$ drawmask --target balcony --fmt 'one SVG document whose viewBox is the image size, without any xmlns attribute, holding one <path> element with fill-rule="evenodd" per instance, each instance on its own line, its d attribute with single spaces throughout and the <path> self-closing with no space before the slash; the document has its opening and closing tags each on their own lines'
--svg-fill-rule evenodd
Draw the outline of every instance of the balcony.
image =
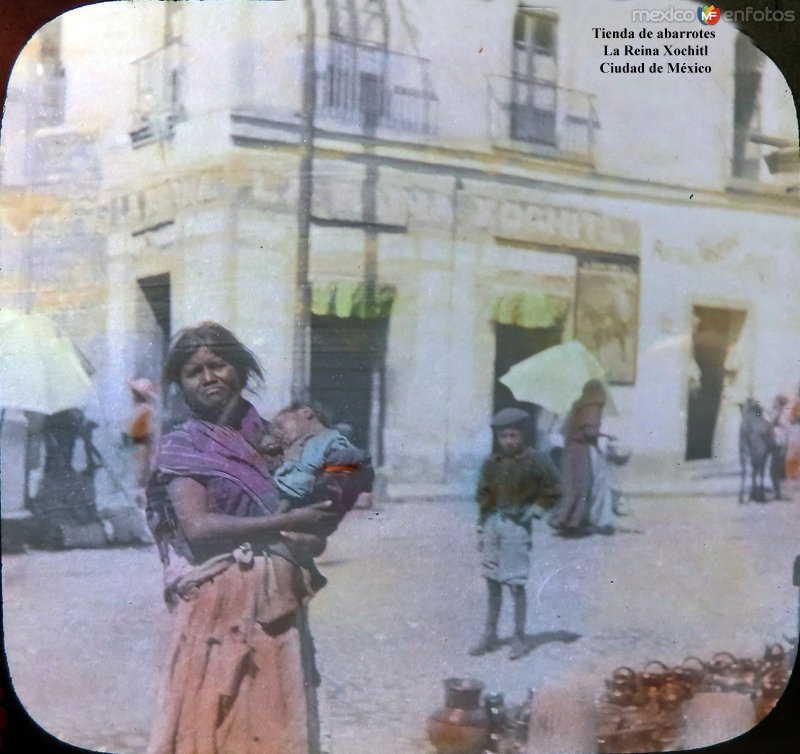
<svg viewBox="0 0 800 754">
<path fill-rule="evenodd" d="M 553 81 L 516 76 L 493 76 L 489 78 L 488 89 L 490 139 L 496 144 L 514 147 L 525 145 L 533 152 L 588 164 L 594 164 L 594 132 L 599 126 L 594 106 L 594 95 L 558 86 Z"/>
<path fill-rule="evenodd" d="M 132 146 L 137 147 L 150 142 L 171 138 L 176 124 L 185 117 L 182 101 L 182 93 L 184 74 L 182 48 L 179 39 L 142 57 L 133 62 L 136 82 L 135 102 L 132 112 L 132 121 L 129 130 Z"/>
<path fill-rule="evenodd" d="M 379 129 L 418 134 L 432 134 L 436 132 L 438 117 L 438 100 L 432 88 L 429 73 L 430 62 L 426 59 L 388 50 L 383 47 L 364 42 L 331 37 L 317 47 L 317 125 L 327 119 L 356 128 L 360 133 L 375 134 Z"/>
</svg>

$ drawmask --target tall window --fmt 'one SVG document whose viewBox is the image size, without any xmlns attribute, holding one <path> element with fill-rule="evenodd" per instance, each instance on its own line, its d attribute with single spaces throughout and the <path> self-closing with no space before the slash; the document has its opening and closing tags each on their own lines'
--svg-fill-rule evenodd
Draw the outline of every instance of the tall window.
<svg viewBox="0 0 800 754">
<path fill-rule="evenodd" d="M 557 20 L 554 16 L 520 10 L 515 17 L 513 48 L 511 91 L 511 138 L 554 146 L 556 142 L 557 72 L 556 45 Z"/>
<path fill-rule="evenodd" d="M 130 132 L 132 143 L 136 146 L 154 140 L 171 137 L 175 124 L 184 117 L 183 100 L 184 65 L 182 45 L 183 10 L 178 3 L 168 2 L 164 4 L 164 25 L 163 46 L 134 61 L 136 84 L 135 100 L 133 110 L 133 123 Z"/>
<path fill-rule="evenodd" d="M 330 53 L 326 76 L 327 82 L 325 104 L 328 108 L 348 113 L 357 118 L 366 131 L 375 130 L 384 114 L 388 113 L 388 17 L 384 0 L 329 0 Z"/>
<path fill-rule="evenodd" d="M 758 145 L 753 142 L 752 137 L 758 133 L 761 124 L 760 101 L 760 91 L 764 56 L 745 35 L 739 33 L 735 48 L 733 158 L 732 165 L 732 172 L 735 177 L 758 179 L 761 154 Z"/>
</svg>

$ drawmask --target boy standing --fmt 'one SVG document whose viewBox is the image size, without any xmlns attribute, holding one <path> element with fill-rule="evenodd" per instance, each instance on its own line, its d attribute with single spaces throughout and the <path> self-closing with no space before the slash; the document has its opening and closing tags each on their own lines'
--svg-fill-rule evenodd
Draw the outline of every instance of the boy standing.
<svg viewBox="0 0 800 754">
<path fill-rule="evenodd" d="M 557 471 L 548 457 L 527 446 L 525 440 L 525 426 L 531 418 L 524 410 L 507 407 L 496 414 L 491 423 L 495 435 L 496 449 L 483 464 L 477 490 L 479 550 L 482 554 L 482 565 L 488 591 L 488 607 L 485 631 L 478 643 L 470 651 L 471 656 L 480 656 L 499 648 L 497 629 L 502 601 L 502 586 L 509 586 L 514 602 L 514 636 L 509 657 L 513 660 L 524 656 L 527 650 L 525 628 L 527 613 L 526 585 L 530 567 L 531 533 L 533 519 L 542 517 L 547 509 L 554 505 L 559 495 L 559 480 Z"/>
</svg>

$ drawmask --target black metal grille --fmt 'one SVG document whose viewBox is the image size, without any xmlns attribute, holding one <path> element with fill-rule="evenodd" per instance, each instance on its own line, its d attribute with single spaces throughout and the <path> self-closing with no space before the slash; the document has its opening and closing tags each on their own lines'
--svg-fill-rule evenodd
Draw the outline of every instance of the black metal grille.
<svg viewBox="0 0 800 754">
<path fill-rule="evenodd" d="M 429 80 L 429 60 L 392 51 L 381 46 L 353 40 L 330 38 L 322 47 L 318 69 L 318 89 L 317 106 L 319 115 L 355 125 L 368 132 L 381 128 L 428 134 L 435 132 L 438 112 L 438 102 Z"/>
</svg>

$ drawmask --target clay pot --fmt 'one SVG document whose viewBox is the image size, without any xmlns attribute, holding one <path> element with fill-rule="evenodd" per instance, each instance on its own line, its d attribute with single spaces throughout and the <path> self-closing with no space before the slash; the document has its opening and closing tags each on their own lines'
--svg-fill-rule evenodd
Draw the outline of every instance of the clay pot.
<svg viewBox="0 0 800 754">
<path fill-rule="evenodd" d="M 663 663 L 659 661 L 651 661 L 645 667 L 641 675 L 641 682 L 651 695 L 657 695 L 666 683 L 672 679 L 672 674 L 668 667 Z"/>
<path fill-rule="evenodd" d="M 685 686 L 675 674 L 671 674 L 660 689 L 658 700 L 662 707 L 669 709 L 673 709 L 678 706 L 690 695 Z"/>
<path fill-rule="evenodd" d="M 606 700 L 611 703 L 622 707 L 637 706 L 646 703 L 646 696 L 643 691 L 639 678 L 635 671 L 629 667 L 624 666 L 618 668 L 613 671 L 611 679 L 605 681 L 607 689 Z"/>
<path fill-rule="evenodd" d="M 758 664 L 760 672 L 765 675 L 769 673 L 774 669 L 791 666 L 787 664 L 787 654 L 783 646 L 778 643 L 767 645 L 763 658 Z"/>
<path fill-rule="evenodd" d="M 758 674 L 758 666 L 756 662 L 747 658 L 739 659 L 727 652 L 721 652 L 714 655 L 710 664 L 710 675 L 709 682 L 711 686 L 723 691 L 734 691 L 740 693 L 754 693 Z"/>
<path fill-rule="evenodd" d="M 719 652 L 714 655 L 710 663 L 710 668 L 712 672 L 717 673 L 728 672 L 736 666 L 737 660 L 730 652 Z"/>
<path fill-rule="evenodd" d="M 435 712 L 429 717 L 427 729 L 429 739 L 436 750 L 437 754 L 479 754 L 488 744 L 490 728 L 489 716 L 486 709 L 480 705 L 480 698 L 484 685 L 477 680 L 462 678 L 449 678 L 444 681 L 445 691 L 445 707 Z"/>
<path fill-rule="evenodd" d="M 667 708 L 674 708 L 684 700 L 688 694 L 686 686 L 678 672 L 669 668 L 663 663 L 659 661 L 651 661 L 645 667 L 641 675 L 641 683 L 651 699 L 661 706 Z"/>
<path fill-rule="evenodd" d="M 788 683 L 790 673 L 785 667 L 777 666 L 772 669 L 762 678 L 760 686 L 760 694 L 757 701 L 756 708 L 756 718 L 759 722 L 773 709 Z"/>
<path fill-rule="evenodd" d="M 707 672 L 707 667 L 698 657 L 690 656 L 684 659 L 681 665 L 673 669 L 675 675 L 684 687 L 687 697 L 692 695 L 702 687 L 706 680 Z"/>
</svg>

